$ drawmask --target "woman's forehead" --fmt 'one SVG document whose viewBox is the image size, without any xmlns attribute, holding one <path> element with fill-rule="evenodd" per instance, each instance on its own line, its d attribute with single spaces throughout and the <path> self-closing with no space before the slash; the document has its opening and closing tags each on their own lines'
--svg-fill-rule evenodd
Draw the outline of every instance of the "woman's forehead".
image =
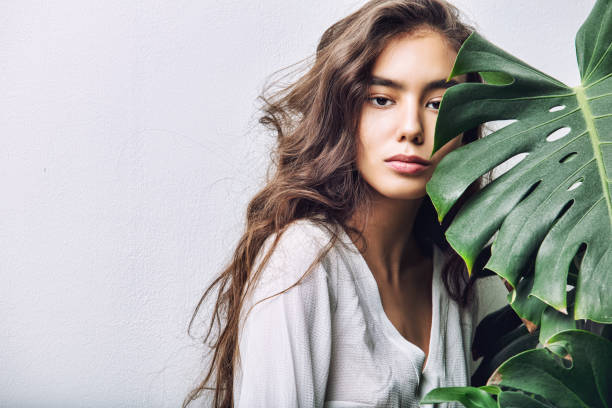
<svg viewBox="0 0 612 408">
<path fill-rule="evenodd" d="M 383 78 L 389 81 L 375 81 L 371 84 L 388 85 L 396 89 L 408 88 L 411 82 L 422 82 L 428 85 L 432 82 L 446 80 L 453 67 L 457 53 L 444 36 L 436 32 L 419 32 L 419 35 L 405 35 L 391 39 L 376 60 L 370 73 L 372 78 Z M 465 82 L 467 78 L 466 74 L 452 78 L 457 82 Z"/>
</svg>

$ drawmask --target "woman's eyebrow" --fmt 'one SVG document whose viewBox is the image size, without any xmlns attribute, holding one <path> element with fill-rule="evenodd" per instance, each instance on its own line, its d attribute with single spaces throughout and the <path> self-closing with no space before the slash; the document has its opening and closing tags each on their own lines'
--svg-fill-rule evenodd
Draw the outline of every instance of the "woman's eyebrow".
<svg viewBox="0 0 612 408">
<path fill-rule="evenodd" d="M 399 90 L 403 91 L 407 88 L 401 83 L 387 78 L 373 76 L 370 81 L 370 85 L 378 85 L 385 86 Z M 428 82 L 425 86 L 424 91 L 427 91 L 441 88 L 446 89 L 458 84 L 460 83 L 453 79 L 449 80 L 448 82 L 444 79 L 439 79 Z"/>
</svg>

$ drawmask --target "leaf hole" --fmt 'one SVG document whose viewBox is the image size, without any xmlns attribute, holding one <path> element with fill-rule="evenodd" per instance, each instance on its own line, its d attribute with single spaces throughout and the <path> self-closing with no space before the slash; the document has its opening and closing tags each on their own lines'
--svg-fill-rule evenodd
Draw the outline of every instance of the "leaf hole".
<svg viewBox="0 0 612 408">
<path fill-rule="evenodd" d="M 570 353 L 567 347 L 567 344 L 563 342 L 557 342 L 547 346 L 548 351 L 550 356 L 562 367 L 569 370 L 573 367 L 573 358 Z"/>
<path fill-rule="evenodd" d="M 584 179 L 582 176 L 581 178 L 572 184 L 567 190 L 567 191 L 571 191 L 577 188 L 582 184 L 583 184 Z"/>
<path fill-rule="evenodd" d="M 571 369 L 573 366 L 573 360 L 572 356 L 568 353 L 562 359 L 562 361 L 564 368 L 569 369 Z"/>
<path fill-rule="evenodd" d="M 586 243 L 582 242 L 578 248 L 574 256 L 570 265 L 567 277 L 566 287 L 566 291 L 570 291 L 572 289 L 577 285 L 578 275 L 587 247 Z"/>
<path fill-rule="evenodd" d="M 549 109 L 549 112 L 555 112 L 560 111 L 566 108 L 566 106 L 564 105 L 556 105 L 558 106 L 554 106 Z"/>
<path fill-rule="evenodd" d="M 572 160 L 577 156 L 577 152 L 573 152 L 568 154 L 561 159 L 560 158 L 559 163 L 564 163 Z"/>
<path fill-rule="evenodd" d="M 569 201 L 568 201 L 560 211 L 554 221 L 553 226 L 559 221 L 559 219 L 563 217 L 563 216 L 569 209 L 573 204 L 574 203 L 574 199 L 573 199 Z"/>
<path fill-rule="evenodd" d="M 499 120 L 491 121 L 484 123 L 483 129 L 485 132 L 485 134 L 489 134 L 499 130 L 508 126 L 518 121 L 515 119 L 506 119 L 504 120 Z"/>
<path fill-rule="evenodd" d="M 570 127 L 563 127 L 554 131 L 547 136 L 546 140 L 549 142 L 555 141 L 560 139 L 564 137 L 568 134 L 570 133 L 571 129 Z"/>
<path fill-rule="evenodd" d="M 579 247 L 577 251 L 575 256 L 576 260 L 576 262 L 582 262 L 582 260 L 585 254 L 586 254 L 587 244 L 583 242 Z"/>
<path fill-rule="evenodd" d="M 517 165 L 527 157 L 530 153 L 524 152 L 511 157 L 498 165 L 494 168 L 492 172 L 493 176 L 493 180 L 501 176 Z"/>
<path fill-rule="evenodd" d="M 529 189 L 522 197 L 519 202 L 521 202 L 527 198 L 537 187 L 541 182 L 541 180 L 538 180 L 537 182 L 532 185 Z"/>
</svg>

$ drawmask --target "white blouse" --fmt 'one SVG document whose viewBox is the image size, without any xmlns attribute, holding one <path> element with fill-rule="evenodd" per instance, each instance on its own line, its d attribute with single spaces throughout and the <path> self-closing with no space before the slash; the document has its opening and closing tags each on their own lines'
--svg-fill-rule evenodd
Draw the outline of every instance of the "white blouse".
<svg viewBox="0 0 612 408">
<path fill-rule="evenodd" d="M 286 292 L 263 301 L 255 306 L 245 319 L 245 312 L 257 301 L 281 291 L 296 283 L 330 239 L 329 233 L 309 220 L 300 220 L 292 223 L 283 234 L 253 291 L 244 304 L 239 327 L 239 358 L 235 369 L 233 393 L 235 408 L 276 407 L 419 407 L 418 401 L 433 388 L 451 386 L 466 386 L 477 365 L 471 358 L 470 346 L 477 323 L 487 314 L 504 305 L 507 292 L 500 279 L 495 276 L 477 281 L 476 298 L 471 309 L 463 311 L 448 295 L 440 276 L 444 260 L 444 253 L 434 244 L 432 292 L 432 320 L 428 358 L 424 368 L 425 354 L 419 347 L 405 339 L 391 322 L 384 311 L 376 281 L 364 259 L 346 233 L 340 228 L 341 238 L 346 247 L 337 243 L 300 283 Z M 256 267 L 274 240 L 274 234 L 266 240 L 256 259 Z M 484 305 L 479 297 L 485 290 L 493 300 Z M 462 405 L 451 403 L 422 406 L 457 407 Z"/>
</svg>

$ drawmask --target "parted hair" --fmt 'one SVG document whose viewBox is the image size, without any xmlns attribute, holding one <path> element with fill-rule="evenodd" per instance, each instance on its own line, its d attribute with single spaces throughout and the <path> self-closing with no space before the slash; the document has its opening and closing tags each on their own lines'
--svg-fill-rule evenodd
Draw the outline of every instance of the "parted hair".
<svg viewBox="0 0 612 408">
<path fill-rule="evenodd" d="M 210 349 L 207 368 L 203 378 L 183 401 L 184 408 L 208 392 L 213 407 L 233 407 L 233 383 L 238 353 L 238 328 L 244 301 L 288 225 L 298 219 L 311 219 L 330 232 L 331 240 L 296 284 L 320 261 L 339 238 L 337 226 L 362 238 L 361 232 L 347 224 L 357 208 L 364 209 L 371 205 L 372 189 L 359 174 L 356 165 L 356 138 L 362 105 L 366 101 L 373 64 L 391 38 L 425 28 L 441 33 L 456 52 L 475 28 L 462 22 L 459 10 L 444 0 L 371 0 L 354 12 L 331 25 L 322 35 L 305 73 L 287 85 L 266 84 L 259 97 L 262 104 L 259 122 L 276 136 L 276 142 L 271 154 L 271 162 L 264 185 L 247 204 L 245 229 L 234 250 L 229 262 L 206 289 L 196 306 L 188 327 L 188 335 L 199 310 L 209 296 L 213 296 L 212 316 L 202 343 Z M 434 243 L 446 252 L 446 260 L 442 270 L 442 277 L 449 295 L 463 307 L 470 305 L 475 274 L 469 277 L 464 262 L 452 249 L 443 234 L 462 202 L 456 205 L 440 225 L 431 201 L 425 196 L 417 213 L 413 233 L 421 249 L 430 256 Z M 466 200 L 490 181 L 490 173 L 473 182 L 460 201 Z M 255 260 L 266 239 L 273 234 L 277 234 L 270 248 L 255 269 Z M 481 127 L 464 131 L 462 143 L 469 143 L 481 137 Z M 467 75 L 467 82 L 483 82 L 477 73 Z M 218 330 L 213 332 L 216 321 Z"/>
</svg>

